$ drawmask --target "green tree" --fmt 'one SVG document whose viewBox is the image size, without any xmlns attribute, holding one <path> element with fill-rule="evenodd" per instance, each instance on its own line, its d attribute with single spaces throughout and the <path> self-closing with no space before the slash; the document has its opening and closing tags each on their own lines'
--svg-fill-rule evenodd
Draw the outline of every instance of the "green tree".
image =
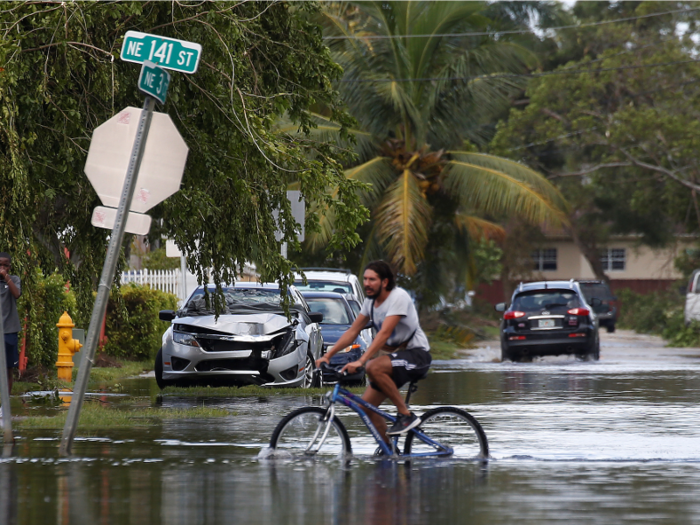
<svg viewBox="0 0 700 525">
<path fill-rule="evenodd" d="M 640 242 L 652 246 L 660 246 L 672 240 L 678 231 L 697 230 L 700 213 L 694 195 L 700 187 L 700 173 L 696 154 L 700 137 L 697 75 L 700 70 L 693 56 L 695 44 L 687 35 L 676 36 L 674 27 L 681 20 L 693 25 L 686 12 L 681 18 L 667 16 L 597 27 L 592 51 L 583 58 L 558 67 L 554 73 L 531 80 L 527 90 L 528 107 L 512 110 L 508 122 L 501 127 L 492 144 L 492 152 L 521 161 L 544 173 L 560 188 L 571 204 L 570 233 L 599 278 L 606 279 L 600 260 L 600 250 L 612 234 L 641 234 Z M 666 12 L 669 7 L 636 2 L 636 11 L 621 14 L 641 16 L 651 14 L 650 7 Z"/>
<path fill-rule="evenodd" d="M 344 177 L 341 162 L 346 152 L 325 141 L 293 139 L 272 133 L 272 124 L 279 115 L 286 114 L 306 133 L 313 125 L 307 111 L 314 104 L 323 103 L 331 120 L 342 128 L 349 122 L 331 82 L 342 74 L 322 40 L 321 30 L 313 20 L 318 4 L 275 2 L 3 2 L 0 6 L 0 188 L 0 247 L 15 254 L 15 269 L 23 276 L 25 293 L 31 293 L 34 283 L 29 267 L 41 266 L 48 275 L 57 267 L 79 296 L 78 305 L 90 311 L 95 280 L 103 263 L 109 231 L 90 226 L 90 215 L 99 201 L 83 172 L 92 130 L 128 105 L 141 105 L 142 97 L 136 89 L 139 66 L 119 60 L 121 45 L 128 29 L 201 43 L 203 52 L 199 69 L 195 75 L 173 74 L 167 102 L 160 110 L 169 113 L 190 148 L 181 191 L 151 211 L 154 219 L 162 219 L 162 231 L 188 253 L 190 268 L 202 277 L 204 269 L 211 268 L 216 282 L 233 281 L 245 260 L 255 260 L 263 279 L 290 283 L 292 264 L 282 257 L 273 232 L 281 228 L 283 240 L 295 247 L 298 228 L 285 195 L 288 184 L 296 182 L 307 202 L 321 202 L 338 220 L 329 249 L 347 249 L 357 242 L 356 226 L 367 216 L 356 195 L 357 183 Z M 307 232 L 318 227 L 318 216 L 311 212 L 306 219 Z M 279 223 L 272 216 L 275 209 L 281 210 Z"/>
<path fill-rule="evenodd" d="M 514 214 L 534 223 L 560 221 L 565 204 L 558 191 L 540 175 L 522 164 L 476 151 L 471 145 L 485 142 L 484 129 L 521 88 L 521 82 L 507 73 L 521 72 L 536 63 L 532 53 L 516 43 L 481 35 L 494 28 L 495 22 L 484 15 L 489 4 L 478 2 L 356 2 L 326 6 L 324 29 L 334 57 L 345 71 L 337 86 L 360 126 L 354 133 L 360 160 L 346 169 L 347 179 L 369 183 L 362 193 L 362 202 L 372 210 L 372 223 L 365 245 L 365 258 L 381 256 L 388 258 L 403 275 L 419 282 L 426 293 L 440 294 L 439 280 L 457 271 L 463 283 L 467 276 L 468 239 L 502 230 L 488 219 Z M 331 215 L 319 233 L 311 236 L 311 247 L 321 247 L 335 228 Z M 317 116 L 318 136 L 332 136 L 337 127 Z M 463 32 L 477 32 L 477 36 L 444 36 Z M 281 129 L 293 131 L 293 125 Z"/>
</svg>

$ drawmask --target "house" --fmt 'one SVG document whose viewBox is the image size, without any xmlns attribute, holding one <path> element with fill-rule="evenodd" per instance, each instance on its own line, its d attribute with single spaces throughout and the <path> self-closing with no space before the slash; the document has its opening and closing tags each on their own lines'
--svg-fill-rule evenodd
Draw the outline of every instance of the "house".
<svg viewBox="0 0 700 525">
<path fill-rule="evenodd" d="M 674 266 L 674 260 L 686 249 L 696 244 L 697 239 L 692 236 L 679 236 L 673 245 L 662 249 L 655 249 L 639 244 L 639 235 L 612 236 L 608 245 L 602 250 L 601 261 L 606 274 L 610 280 L 610 286 L 613 293 L 624 288 L 643 294 L 674 287 L 683 276 Z M 532 263 L 532 274 L 525 281 L 584 279 L 597 279 L 589 263 L 571 237 L 563 233 L 546 234 L 546 240 L 531 253 Z M 504 296 L 503 282 L 496 280 L 490 285 L 481 284 L 477 290 L 477 296 L 493 304 L 511 299 Z"/>
</svg>

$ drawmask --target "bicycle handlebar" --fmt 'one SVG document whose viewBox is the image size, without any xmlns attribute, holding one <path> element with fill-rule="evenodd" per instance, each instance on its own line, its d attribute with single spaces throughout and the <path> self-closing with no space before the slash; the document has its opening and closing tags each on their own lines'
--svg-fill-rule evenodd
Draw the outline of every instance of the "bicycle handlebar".
<svg viewBox="0 0 700 525">
<path fill-rule="evenodd" d="M 323 363 L 322 362 L 320 369 L 324 374 L 330 376 L 336 380 L 341 381 L 351 375 L 363 372 L 365 369 L 365 367 L 360 367 L 356 369 L 356 371 L 351 374 L 349 374 L 347 370 L 342 372 L 342 368 L 346 365 L 341 365 L 333 366 Z"/>
</svg>

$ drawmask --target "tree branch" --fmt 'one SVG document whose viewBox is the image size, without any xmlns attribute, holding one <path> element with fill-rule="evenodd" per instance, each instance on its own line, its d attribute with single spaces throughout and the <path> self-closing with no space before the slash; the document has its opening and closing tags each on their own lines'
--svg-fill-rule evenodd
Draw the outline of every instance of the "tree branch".
<svg viewBox="0 0 700 525">
<path fill-rule="evenodd" d="M 607 163 L 599 164 L 590 168 L 584 169 L 580 171 L 576 172 L 566 173 L 560 173 L 551 175 L 547 177 L 550 181 L 557 178 L 568 177 L 582 176 L 596 171 L 600 169 L 614 167 L 628 167 L 633 165 L 632 162 L 613 162 L 611 163 Z"/>
<path fill-rule="evenodd" d="M 696 184 L 684 179 L 673 171 L 659 166 L 646 163 L 639 160 L 634 157 L 628 152 L 622 148 L 617 149 L 626 156 L 633 165 L 646 169 L 660 173 L 674 180 L 685 187 L 698 191 L 700 191 L 700 185 Z"/>
</svg>

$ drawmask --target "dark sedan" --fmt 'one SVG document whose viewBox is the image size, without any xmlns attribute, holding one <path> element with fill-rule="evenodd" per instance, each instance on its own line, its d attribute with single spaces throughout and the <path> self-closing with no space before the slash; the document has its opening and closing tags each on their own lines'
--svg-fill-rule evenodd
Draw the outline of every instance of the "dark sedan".
<svg viewBox="0 0 700 525">
<path fill-rule="evenodd" d="M 496 310 L 504 312 L 501 328 L 501 340 L 502 360 L 508 359 L 516 361 L 524 357 L 569 354 L 584 359 L 599 360 L 600 344 L 598 330 L 598 320 L 593 310 L 598 300 L 593 298 L 591 306 L 587 302 L 578 283 L 574 281 L 549 281 L 520 284 L 514 292 L 511 305 L 507 308 L 505 303 L 496 304 Z"/>
<path fill-rule="evenodd" d="M 302 295 L 312 311 L 323 313 L 323 320 L 320 324 L 324 342 L 323 354 L 332 347 L 356 319 L 356 315 L 349 303 L 342 294 L 333 292 L 317 292 L 301 291 Z M 356 361 L 367 349 L 369 342 L 360 334 L 353 343 L 336 354 L 330 359 L 330 364 L 334 367 Z M 364 370 L 349 377 L 349 381 L 360 383 L 364 383 Z M 333 382 L 329 379 L 324 377 L 323 382 Z"/>
</svg>

